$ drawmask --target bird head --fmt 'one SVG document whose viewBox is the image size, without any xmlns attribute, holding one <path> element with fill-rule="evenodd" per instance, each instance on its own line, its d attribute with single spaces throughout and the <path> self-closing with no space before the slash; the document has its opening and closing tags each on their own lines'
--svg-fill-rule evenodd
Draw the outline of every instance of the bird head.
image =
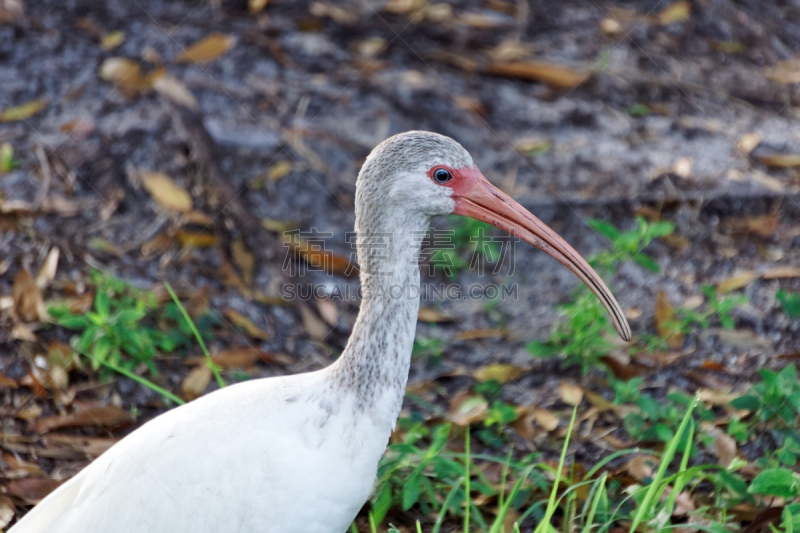
<svg viewBox="0 0 800 533">
<path fill-rule="evenodd" d="M 571 270 L 597 297 L 607 310 L 620 337 L 628 342 L 631 338 L 630 327 L 617 301 L 602 279 L 577 251 L 549 227 L 511 198 L 490 183 L 474 163 L 472 157 L 459 143 L 448 137 L 430 132 L 412 131 L 392 136 L 376 147 L 366 160 L 358 179 L 356 205 L 357 217 L 364 218 L 366 208 L 373 206 L 385 213 L 397 208 L 409 216 L 417 215 L 429 218 L 438 215 L 455 214 L 469 217 L 488 223 L 513 235 L 546 252 Z"/>
</svg>

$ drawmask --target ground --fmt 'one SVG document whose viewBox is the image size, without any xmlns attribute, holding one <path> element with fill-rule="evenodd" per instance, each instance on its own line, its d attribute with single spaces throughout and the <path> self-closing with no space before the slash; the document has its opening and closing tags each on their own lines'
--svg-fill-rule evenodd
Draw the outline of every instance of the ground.
<svg viewBox="0 0 800 533">
<path fill-rule="evenodd" d="M 643 252 L 657 263 L 658 272 L 626 260 L 613 261 L 608 278 L 642 346 L 649 337 L 669 337 L 673 308 L 708 310 L 711 296 L 746 295 L 730 312 L 731 329 L 717 313 L 652 349 L 631 350 L 613 342 L 600 354 L 611 372 L 531 356 L 530 341 L 545 342 L 564 317 L 553 306 L 570 301 L 579 281 L 544 254 L 520 243 L 498 273 L 460 267 L 446 274 L 447 255 L 430 253 L 423 265 L 426 283 L 512 287 L 510 298 L 434 298 L 424 300 L 404 417 L 483 427 L 497 400 L 516 409 L 517 421 L 505 428 L 499 448 L 557 457 L 569 416 L 563 382 L 601 396 L 582 400 L 582 431 L 572 436 L 570 455 L 578 465 L 593 465 L 611 451 L 641 442 L 601 400 L 621 399 L 609 380 L 645 379 L 640 386 L 662 402 L 670 391 L 741 395 L 757 380 L 759 368 L 783 368 L 800 354 L 800 324 L 775 295 L 800 292 L 800 127 L 797 122 L 800 34 L 797 6 L 753 1 L 508 2 L 500 0 L 431 3 L 415 0 L 327 2 L 196 2 L 116 1 L 32 2 L 5 0 L 0 6 L 0 144 L 8 145 L 0 160 L 1 303 L 0 360 L 3 467 L 8 522 L 117 439 L 171 405 L 154 389 L 89 361 L 62 363 L 75 331 L 56 325 L 49 307 L 65 300 L 76 316 L 91 311 L 98 285 L 119 296 L 94 270 L 122 279 L 132 285 L 130 306 L 144 288 L 155 293 L 156 304 L 141 304 L 150 326 L 170 332 L 181 322 L 162 283 L 171 283 L 203 331 L 227 382 L 325 367 L 343 350 L 359 304 L 335 295 L 358 284 L 350 266 L 355 177 L 369 150 L 391 134 L 417 128 L 451 136 L 469 150 L 486 177 L 551 226 L 586 257 L 612 248 L 614 238 L 586 220 L 599 219 L 623 230 L 669 221 L 674 232 L 654 240 Z M 201 361 L 202 352 L 184 327 L 172 352 L 161 343 L 138 363 L 121 354 L 127 369 L 186 399 L 218 387 Z M 449 219 L 437 221 L 430 247 L 448 249 L 469 264 L 472 228 Z M 740 440 L 739 456 L 751 464 L 781 444 L 755 438 Z M 286 284 L 323 287 L 331 299 L 286 302 Z M 285 240 L 286 229 L 297 229 L 304 243 L 325 242 L 326 257 Z M 474 392 L 487 368 L 504 387 Z M 717 462 L 711 447 L 700 450 L 694 460 Z M 705 397 L 705 405 L 721 415 L 725 404 Z M 313 266 L 320 256 L 330 262 L 332 273 Z M 417 504 L 409 517 L 431 514 Z M 388 516 L 401 524 L 400 504 Z"/>
</svg>

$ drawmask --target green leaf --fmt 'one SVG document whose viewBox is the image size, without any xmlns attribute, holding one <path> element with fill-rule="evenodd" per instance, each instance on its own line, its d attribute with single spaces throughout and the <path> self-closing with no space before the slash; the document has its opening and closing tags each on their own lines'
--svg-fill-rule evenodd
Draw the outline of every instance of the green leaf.
<svg viewBox="0 0 800 533">
<path fill-rule="evenodd" d="M 734 399 L 728 404 L 736 409 L 754 411 L 758 410 L 761 406 L 761 401 L 757 397 L 749 395 L 745 395 Z"/>
<path fill-rule="evenodd" d="M 402 509 L 407 512 L 419 499 L 421 492 L 421 482 L 420 478 L 422 470 L 419 466 L 412 474 L 405 483 L 402 490 Z"/>
<path fill-rule="evenodd" d="M 544 344 L 536 341 L 532 341 L 534 342 L 529 343 L 527 347 L 528 351 L 534 356 L 538 357 L 547 358 L 552 357 L 559 354 L 561 350 L 557 347 L 548 344 Z"/>
<path fill-rule="evenodd" d="M 658 263 L 654 259 L 649 256 L 640 253 L 633 256 L 633 258 L 638 264 L 646 269 L 656 273 L 660 272 L 660 267 Z"/>
<path fill-rule="evenodd" d="M 372 504 L 372 510 L 374 518 L 377 524 L 382 523 L 388 511 L 391 507 L 392 501 L 392 495 L 391 486 L 388 482 L 383 484 L 382 489 L 377 494 Z"/>
<path fill-rule="evenodd" d="M 98 314 L 104 316 L 108 316 L 110 313 L 110 300 L 108 295 L 105 291 L 99 290 L 98 291 L 95 297 L 95 308 Z"/>
<path fill-rule="evenodd" d="M 588 219 L 587 224 L 598 233 L 612 241 L 612 242 L 619 238 L 620 234 L 619 230 L 613 225 L 609 223 L 602 220 L 596 219 Z"/>
<path fill-rule="evenodd" d="M 776 294 L 776 299 L 781 303 L 784 313 L 791 318 L 796 318 L 800 317 L 800 294 L 787 292 L 783 290 L 779 290 Z"/>
<path fill-rule="evenodd" d="M 800 494 L 800 479 L 792 470 L 781 468 L 775 468 L 763 471 L 754 478 L 748 489 L 748 493 L 752 493 L 788 498 L 792 498 Z"/>
</svg>

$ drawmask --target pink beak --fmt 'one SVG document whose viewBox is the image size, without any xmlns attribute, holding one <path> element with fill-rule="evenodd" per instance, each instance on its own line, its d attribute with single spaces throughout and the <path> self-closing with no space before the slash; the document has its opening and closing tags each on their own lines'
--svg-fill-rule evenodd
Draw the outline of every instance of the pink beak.
<svg viewBox="0 0 800 533">
<path fill-rule="evenodd" d="M 488 182 L 479 169 L 476 166 L 455 171 L 459 178 L 451 186 L 454 192 L 453 197 L 456 203 L 454 213 L 483 221 L 520 238 L 551 255 L 578 276 L 600 300 L 609 314 L 620 337 L 626 341 L 631 341 L 631 329 L 616 299 L 600 277 L 578 252 L 550 228 L 512 199 Z"/>
</svg>

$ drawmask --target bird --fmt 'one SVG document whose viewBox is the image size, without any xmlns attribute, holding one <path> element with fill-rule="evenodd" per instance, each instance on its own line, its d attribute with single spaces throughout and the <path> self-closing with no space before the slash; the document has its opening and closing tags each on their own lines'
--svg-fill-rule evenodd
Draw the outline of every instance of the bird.
<svg viewBox="0 0 800 533">
<path fill-rule="evenodd" d="M 598 274 L 565 240 L 486 179 L 467 150 L 451 138 L 433 132 L 409 131 L 385 139 L 368 155 L 357 177 L 355 200 L 355 226 L 361 293 L 360 309 L 346 347 L 337 360 L 324 369 L 288 376 L 257 379 L 228 386 L 161 414 L 132 432 L 47 496 L 10 529 L 10 533 L 212 533 L 344 533 L 375 489 L 377 468 L 402 408 L 419 310 L 420 238 L 434 217 L 453 213 L 487 222 L 543 250 L 570 269 L 601 300 L 622 340 L 631 340 L 631 329 L 617 301 Z"/>
</svg>

